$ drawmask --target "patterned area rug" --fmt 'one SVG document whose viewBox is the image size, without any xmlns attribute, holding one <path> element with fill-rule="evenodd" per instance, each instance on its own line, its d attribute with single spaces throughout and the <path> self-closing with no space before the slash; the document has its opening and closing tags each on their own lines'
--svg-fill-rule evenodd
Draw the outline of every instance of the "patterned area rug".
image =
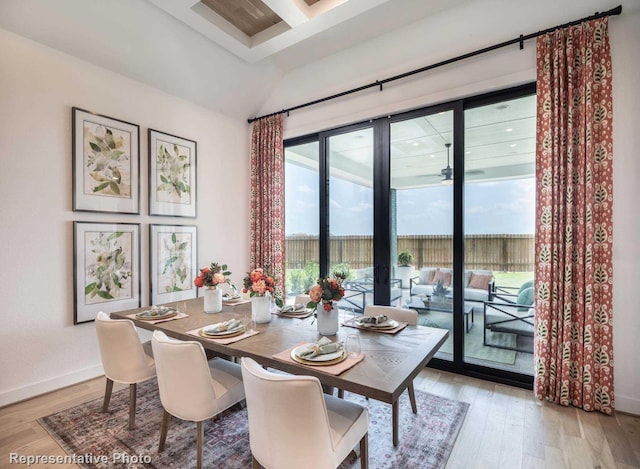
<svg viewBox="0 0 640 469">
<path fill-rule="evenodd" d="M 195 466 L 196 450 L 196 424 L 172 418 L 163 454 L 157 454 L 162 409 L 155 379 L 138 386 L 138 401 L 135 431 L 128 431 L 128 388 L 113 393 L 109 413 L 101 414 L 102 398 L 94 400 L 40 419 L 40 423 L 68 454 L 83 455 L 106 456 L 107 463 L 87 464 L 81 467 L 109 468 L 114 466 L 114 454 L 120 461 L 127 460 L 129 464 L 116 467 L 139 468 L 186 468 Z M 444 468 L 465 417 L 469 404 L 440 397 L 415 390 L 419 415 L 412 414 L 406 392 L 400 397 L 400 445 L 394 449 L 391 437 L 391 406 L 348 393 L 346 398 L 368 406 L 370 413 L 369 448 L 369 467 L 378 469 L 387 468 Z M 205 424 L 204 455 L 204 467 L 229 468 L 251 468 L 251 460 L 246 409 L 234 407 Z M 339 468 L 360 468 L 360 461 L 351 455 Z M 150 463 L 143 462 L 150 457 Z"/>
</svg>

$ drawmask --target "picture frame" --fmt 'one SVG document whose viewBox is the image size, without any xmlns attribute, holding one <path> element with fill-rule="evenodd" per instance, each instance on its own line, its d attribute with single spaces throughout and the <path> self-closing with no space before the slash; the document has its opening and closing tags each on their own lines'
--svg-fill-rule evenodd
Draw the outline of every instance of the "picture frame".
<svg viewBox="0 0 640 469">
<path fill-rule="evenodd" d="M 72 107 L 73 211 L 106 212 L 128 214 L 140 214 L 140 148 L 139 125 Z"/>
<path fill-rule="evenodd" d="M 97 313 L 101 311 L 107 313 L 141 307 L 140 260 L 140 223 L 85 222 L 74 221 L 74 325 L 94 321 Z"/>
<path fill-rule="evenodd" d="M 149 129 L 148 135 L 149 167 L 149 211 L 150 215 L 185 217 L 195 218 L 197 214 L 197 142 L 153 129 Z"/>
<path fill-rule="evenodd" d="M 198 273 L 197 260 L 197 225 L 171 225 L 151 224 L 149 234 L 150 253 L 149 257 L 150 265 L 150 299 L 152 305 L 156 305 L 196 298 L 197 294 L 197 288 L 194 284 L 194 280 Z"/>
</svg>

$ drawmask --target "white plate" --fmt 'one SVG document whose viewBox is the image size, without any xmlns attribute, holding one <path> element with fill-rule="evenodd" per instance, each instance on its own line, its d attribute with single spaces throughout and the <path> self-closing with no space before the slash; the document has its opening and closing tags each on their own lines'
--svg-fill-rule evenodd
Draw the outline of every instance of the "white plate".
<svg viewBox="0 0 640 469">
<path fill-rule="evenodd" d="M 301 359 L 306 361 L 315 362 L 321 362 L 334 360 L 342 356 L 343 350 L 341 349 L 335 352 L 327 354 L 319 355 L 313 358 L 309 358 L 300 356 L 299 353 L 304 351 L 308 349 L 308 344 L 304 344 L 299 346 L 292 350 L 292 354 Z"/>
<path fill-rule="evenodd" d="M 238 332 L 246 327 L 242 324 L 232 329 L 224 331 L 217 332 L 208 330 L 209 329 L 213 329 L 217 324 L 210 326 L 203 327 L 202 331 L 205 335 L 214 336 L 224 336 L 234 334 Z"/>
<path fill-rule="evenodd" d="M 392 329 L 398 326 L 399 324 L 397 321 L 390 319 L 383 323 L 377 324 L 362 322 L 358 319 L 355 319 L 356 324 L 362 327 L 376 329 Z"/>
</svg>

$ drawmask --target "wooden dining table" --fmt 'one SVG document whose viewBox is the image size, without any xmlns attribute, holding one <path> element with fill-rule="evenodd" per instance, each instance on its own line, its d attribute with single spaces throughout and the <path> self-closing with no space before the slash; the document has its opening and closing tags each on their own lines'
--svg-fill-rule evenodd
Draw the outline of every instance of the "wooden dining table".
<svg viewBox="0 0 640 469">
<path fill-rule="evenodd" d="M 188 314 L 185 318 L 153 324 L 148 321 L 131 318 L 133 314 L 150 309 L 147 307 L 111 313 L 113 319 L 132 319 L 138 328 L 150 330 L 161 330 L 171 337 L 182 340 L 199 341 L 206 350 L 220 355 L 232 357 L 250 357 L 265 366 L 293 374 L 316 376 L 325 387 L 334 387 L 384 402 L 392 405 L 393 444 L 397 447 L 399 439 L 398 421 L 400 396 L 412 381 L 431 359 L 448 337 L 448 330 L 421 326 L 408 326 L 393 335 L 340 325 L 337 335 L 329 337 L 333 341 L 345 341 L 350 333 L 359 335 L 364 360 L 337 376 L 322 371 L 323 366 L 312 366 L 281 360 L 273 356 L 301 343 L 315 342 L 320 338 L 313 317 L 304 319 L 283 317 L 272 313 L 270 322 L 256 325 L 257 334 L 227 345 L 222 344 L 188 334 L 192 330 L 234 318 L 244 321 L 250 316 L 251 306 L 249 302 L 237 304 L 225 304 L 221 313 L 209 314 L 204 312 L 203 297 L 166 305 Z"/>
</svg>

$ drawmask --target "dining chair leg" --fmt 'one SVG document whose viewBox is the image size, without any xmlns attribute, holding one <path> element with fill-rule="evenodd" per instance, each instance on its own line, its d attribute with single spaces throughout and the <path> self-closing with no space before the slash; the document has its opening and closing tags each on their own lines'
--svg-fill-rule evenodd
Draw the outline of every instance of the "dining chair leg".
<svg viewBox="0 0 640 469">
<path fill-rule="evenodd" d="M 197 469 L 202 469 L 203 446 L 204 432 L 204 426 L 202 420 L 197 423 Z"/>
<path fill-rule="evenodd" d="M 344 399 L 344 390 L 342 389 L 338 389 L 338 398 L 343 399 Z"/>
<path fill-rule="evenodd" d="M 252 469 L 262 469 L 262 467 L 255 457 L 252 454 Z"/>
<path fill-rule="evenodd" d="M 398 446 L 399 439 L 398 432 L 399 410 L 399 400 L 397 400 L 392 403 L 392 433 L 393 445 L 394 447 Z"/>
<path fill-rule="evenodd" d="M 108 411 L 108 407 L 110 402 L 110 399 L 112 394 L 113 386 L 114 382 L 110 379 L 106 377 L 106 384 L 105 393 L 102 412 L 105 413 Z"/>
<path fill-rule="evenodd" d="M 136 402 L 137 387 L 137 383 L 132 383 L 134 384 L 130 384 L 129 409 L 129 429 L 133 431 L 135 424 Z"/>
<path fill-rule="evenodd" d="M 413 382 L 411 382 L 408 387 L 408 392 L 410 400 L 412 410 L 414 414 L 417 414 L 417 407 L 414 388 Z"/>
<path fill-rule="evenodd" d="M 158 449 L 158 453 L 161 453 L 164 449 L 169 426 L 171 418 L 171 414 L 164 410 L 163 418 L 162 420 L 160 434 L 160 440 Z"/>
<path fill-rule="evenodd" d="M 366 433 L 360 441 L 360 461 L 361 469 L 368 469 L 368 433 Z"/>
</svg>

